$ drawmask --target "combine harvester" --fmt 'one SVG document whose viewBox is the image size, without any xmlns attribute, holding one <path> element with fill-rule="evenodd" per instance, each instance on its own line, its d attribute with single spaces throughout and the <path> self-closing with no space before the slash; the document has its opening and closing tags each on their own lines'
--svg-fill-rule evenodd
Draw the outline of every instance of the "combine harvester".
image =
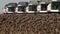
<svg viewBox="0 0 60 34">
<path fill-rule="evenodd" d="M 4 13 L 14 13 L 17 6 L 17 3 L 8 3 L 10 4 L 6 4 L 4 9 L 3 10 Z"/>
<path fill-rule="evenodd" d="M 17 4 L 16 11 L 14 12 L 19 13 L 24 13 L 26 8 L 28 4 L 28 2 L 20 2 Z"/>
<path fill-rule="evenodd" d="M 44 2 L 43 2 L 39 3 L 39 5 L 37 7 L 37 12 L 42 13 L 47 13 L 47 9 L 48 3 Z"/>
<path fill-rule="evenodd" d="M 35 3 L 35 1 L 25 2 L 13 3 L 6 4 L 4 9 L 3 10 L 4 13 L 60 13 L 60 1 L 55 0 L 51 0 L 53 1 L 48 3 L 46 2 L 40 2 L 36 1 Z"/>
<path fill-rule="evenodd" d="M 38 10 L 37 9 L 38 2 L 32 1 L 30 2 L 29 2 L 27 7 L 26 8 L 26 13 L 34 13 Z"/>
<path fill-rule="evenodd" d="M 47 11 L 54 13 L 60 12 L 60 1 L 53 0 L 52 3 L 51 1 L 47 7 Z"/>
</svg>

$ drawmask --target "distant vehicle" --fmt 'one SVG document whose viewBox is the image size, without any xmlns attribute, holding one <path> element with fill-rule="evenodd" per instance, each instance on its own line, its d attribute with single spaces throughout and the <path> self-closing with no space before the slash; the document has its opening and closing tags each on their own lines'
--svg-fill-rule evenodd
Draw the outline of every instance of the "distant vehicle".
<svg viewBox="0 0 60 34">
<path fill-rule="evenodd" d="M 26 8 L 26 12 L 29 13 L 35 13 L 36 10 L 37 12 L 37 7 L 38 3 L 36 2 L 30 2 Z"/>
<path fill-rule="evenodd" d="M 28 4 L 27 10 L 29 10 L 25 12 L 29 13 L 35 13 L 35 12 L 37 9 L 37 5 L 31 4 L 29 6 Z"/>
<path fill-rule="evenodd" d="M 4 14 L 5 13 L 14 13 L 17 6 L 17 3 L 10 3 L 6 5 L 5 8 Z"/>
<path fill-rule="evenodd" d="M 59 12 L 60 8 L 60 1 L 55 1 L 51 2 L 48 6 L 48 11 L 53 12 Z"/>
<path fill-rule="evenodd" d="M 6 4 L 4 9 L 3 12 L 6 13 L 15 13 L 13 12 L 18 13 L 37 13 L 35 12 L 39 13 L 43 13 L 54 12 L 60 12 L 60 1 L 53 1 L 49 3 L 45 2 L 40 2 L 39 4 L 36 2 L 25 2 L 13 3 Z"/>
<path fill-rule="evenodd" d="M 47 9 L 48 3 L 44 2 L 41 2 L 37 7 L 37 12 L 42 13 L 46 13 L 47 11 Z"/>
<path fill-rule="evenodd" d="M 14 12 L 20 13 L 24 13 L 27 5 L 28 5 L 28 2 L 19 2 L 16 8 L 16 11 Z"/>
</svg>

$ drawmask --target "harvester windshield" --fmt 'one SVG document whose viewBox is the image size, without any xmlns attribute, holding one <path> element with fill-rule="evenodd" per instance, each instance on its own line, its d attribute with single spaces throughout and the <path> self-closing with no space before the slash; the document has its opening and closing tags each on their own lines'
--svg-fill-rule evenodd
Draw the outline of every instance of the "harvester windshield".
<svg viewBox="0 0 60 34">
<path fill-rule="evenodd" d="M 41 9 L 42 11 L 46 11 L 47 9 L 48 4 L 41 4 Z"/>
<path fill-rule="evenodd" d="M 25 10 L 25 6 L 18 6 L 18 11 L 24 11 Z"/>
<path fill-rule="evenodd" d="M 36 11 L 37 9 L 37 5 L 29 5 L 29 11 Z"/>
<path fill-rule="evenodd" d="M 57 10 L 55 9 L 60 9 L 60 2 L 56 1 L 58 2 L 52 2 L 51 8 Z"/>
<path fill-rule="evenodd" d="M 8 7 L 8 11 L 13 12 L 15 11 L 15 7 Z"/>
</svg>

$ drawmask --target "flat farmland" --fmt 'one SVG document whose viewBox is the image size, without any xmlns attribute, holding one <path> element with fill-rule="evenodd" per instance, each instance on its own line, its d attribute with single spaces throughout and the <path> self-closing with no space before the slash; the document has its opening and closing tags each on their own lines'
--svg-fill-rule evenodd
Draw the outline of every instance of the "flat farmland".
<svg viewBox="0 0 60 34">
<path fill-rule="evenodd" d="M 38 15 L 32 14 L 1 14 L 0 17 L 0 34 L 60 34 L 60 14 L 53 13 L 51 14 L 36 14 Z"/>
</svg>

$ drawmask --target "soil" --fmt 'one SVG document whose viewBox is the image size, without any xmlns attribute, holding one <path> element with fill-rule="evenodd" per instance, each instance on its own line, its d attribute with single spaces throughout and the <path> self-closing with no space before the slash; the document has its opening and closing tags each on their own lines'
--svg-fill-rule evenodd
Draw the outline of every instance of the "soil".
<svg viewBox="0 0 60 34">
<path fill-rule="evenodd" d="M 1 14 L 0 17 L 0 34 L 60 34 L 60 14 L 53 13 L 51 14 L 36 14 L 38 15 L 32 14 Z"/>
</svg>

